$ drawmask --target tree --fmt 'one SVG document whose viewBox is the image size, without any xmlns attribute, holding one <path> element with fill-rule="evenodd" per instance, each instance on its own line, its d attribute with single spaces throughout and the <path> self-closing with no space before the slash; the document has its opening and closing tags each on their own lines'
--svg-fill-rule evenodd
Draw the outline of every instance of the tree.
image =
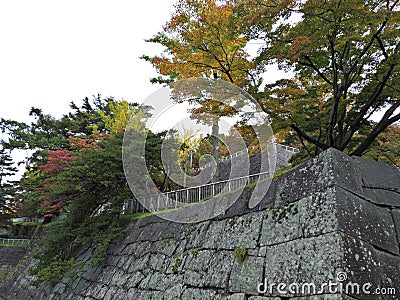
<svg viewBox="0 0 400 300">
<path fill-rule="evenodd" d="M 212 126 L 212 155 L 217 163 L 217 170 L 218 170 L 219 148 L 219 122 L 222 117 L 230 117 L 238 115 L 243 107 L 254 99 L 240 88 L 224 80 L 212 80 L 201 78 L 193 78 L 191 79 L 181 80 L 171 85 L 172 86 L 171 99 L 179 103 L 188 102 L 194 107 L 188 110 L 191 112 L 191 118 L 196 120 L 201 123 Z M 214 179 L 217 180 L 219 174 L 215 173 Z"/>
<path fill-rule="evenodd" d="M 159 44 L 165 47 L 164 55 L 152 57 L 144 55 L 142 58 L 152 63 L 161 76 L 157 78 L 153 78 L 152 82 L 169 83 L 179 79 L 205 76 L 209 78 L 218 73 L 222 79 L 242 87 L 260 85 L 256 72 L 253 72 L 255 66 L 244 49 L 248 40 L 241 30 L 242 25 L 235 14 L 234 5 L 228 1 L 202 0 L 179 0 L 175 6 L 175 10 L 169 22 L 164 26 L 163 31 L 146 41 Z"/>
<path fill-rule="evenodd" d="M 390 125 L 400 120 L 398 109 L 400 105 L 399 90 L 400 55 L 398 33 L 398 24 L 400 16 L 399 1 L 379 0 L 374 1 L 362 0 L 292 1 L 288 0 L 272 1 L 237 1 L 238 8 L 246 14 L 249 26 L 248 37 L 265 40 L 256 62 L 260 64 L 267 64 L 277 62 L 281 68 L 294 69 L 295 77 L 292 83 L 278 82 L 275 97 L 266 97 L 264 106 L 272 108 L 268 101 L 282 101 L 283 108 L 278 114 L 278 120 L 284 120 L 303 142 L 314 145 L 316 151 L 333 147 L 358 156 L 362 155 L 376 138 Z M 380 121 L 374 122 L 370 120 L 371 114 L 383 110 Z M 295 85 L 292 90 L 287 89 L 288 85 Z M 299 115 L 307 118 L 300 122 Z M 312 110 L 306 115 L 307 107 Z M 287 95 L 281 94 L 286 89 Z"/>
<path fill-rule="evenodd" d="M 107 103 L 108 111 L 99 110 L 99 114 L 101 119 L 104 123 L 105 128 L 111 133 L 115 133 L 119 131 L 124 131 L 128 125 L 132 129 L 139 131 L 144 130 L 144 124 L 143 119 L 149 116 L 150 107 L 146 107 L 142 105 L 135 103 L 130 103 L 126 101 L 110 101 Z"/>
<path fill-rule="evenodd" d="M 63 150 L 58 150 L 50 151 L 47 156 L 47 160 L 46 164 L 38 166 L 40 167 L 38 168 L 45 171 L 44 178 L 41 184 L 41 187 L 35 189 L 41 191 L 41 196 L 37 200 L 41 201 L 41 208 L 39 212 L 43 213 L 45 221 L 44 223 L 50 223 L 53 216 L 58 215 L 65 204 L 66 200 L 63 196 L 54 195 L 52 190 L 54 189 L 54 178 L 59 174 L 67 167 L 69 163 L 75 159 L 75 158 L 71 152 L 65 149 Z"/>
<path fill-rule="evenodd" d="M 244 34 L 243 25 L 235 8 L 234 1 L 196 0 L 180 0 L 175 6 L 175 10 L 169 22 L 163 27 L 163 31 L 147 41 L 160 44 L 166 48 L 163 55 L 154 57 L 144 56 L 142 58 L 152 63 L 161 76 L 152 79 L 151 82 L 170 83 L 180 79 L 202 77 L 215 79 L 220 78 L 247 90 L 257 90 L 262 81 L 258 75 L 261 71 L 251 59 L 245 49 L 248 39 Z M 212 134 L 213 156 L 218 162 L 218 147 L 219 121 L 221 117 L 236 115 L 238 110 L 233 109 L 226 100 L 225 95 L 221 98 L 215 96 L 216 92 L 212 97 L 185 97 L 180 97 L 180 101 L 188 101 L 193 105 L 192 116 L 203 123 L 212 126 Z"/>
<path fill-rule="evenodd" d="M 114 101 L 113 98 L 101 99 L 99 95 L 90 101 L 86 96 L 80 108 L 72 101 L 70 105 L 72 111 L 61 118 L 57 119 L 50 115 L 43 113 L 42 109 L 32 107 L 29 115 L 34 117 L 34 121 L 29 124 L 12 120 L 0 119 L 0 128 L 3 133 L 6 133 L 9 138 L 7 142 L 3 142 L 5 148 L 11 151 L 18 150 L 29 150 L 33 152 L 31 156 L 27 157 L 25 162 L 28 168 L 30 167 L 35 168 L 36 165 L 44 164 L 48 152 L 54 150 L 68 149 L 70 146 L 68 139 L 75 136 L 87 136 L 92 134 L 95 129 L 100 132 L 105 132 L 105 125 L 99 114 L 99 110 L 109 114 L 107 103 Z"/>
<path fill-rule="evenodd" d="M 399 168 L 400 168 L 400 125 L 395 124 L 386 128 L 386 129 L 374 142 L 371 146 L 366 152 L 364 156 L 367 158 L 391 164 Z"/>
<path fill-rule="evenodd" d="M 59 173 L 55 174 L 48 186 L 48 195 L 54 199 L 63 199 L 65 208 L 68 212 L 67 218 L 61 223 L 57 223 L 53 226 L 43 242 L 43 246 L 35 255 L 38 260 L 37 265 L 30 271 L 37 276 L 39 281 L 46 281 L 57 282 L 76 266 L 74 262 L 74 256 L 87 247 L 95 249 L 92 263 L 97 263 L 104 259 L 105 251 L 111 240 L 117 236 L 120 230 L 118 224 L 118 217 L 121 212 L 123 201 L 129 198 L 131 194 L 124 175 L 121 153 L 123 133 L 119 132 L 114 135 L 108 136 L 102 141 L 98 142 L 95 147 L 82 148 L 76 155 Z"/>
<path fill-rule="evenodd" d="M 13 175 L 17 172 L 17 168 L 14 166 L 13 161 L 9 154 L 2 148 L 0 148 L 0 225 L 4 225 L 8 223 L 7 222 L 15 212 L 15 206 L 13 202 L 12 197 L 14 193 L 14 187 L 13 183 L 9 181 L 8 177 Z"/>
<path fill-rule="evenodd" d="M 32 274 L 37 275 L 38 281 L 44 281 L 57 282 L 71 271 L 77 271 L 73 268 L 79 267 L 74 262 L 74 257 L 87 246 L 95 249 L 90 262 L 96 264 L 105 258 L 105 251 L 112 239 L 116 237 L 121 233 L 118 220 L 125 200 L 131 198 L 132 194 L 125 177 L 121 152 L 125 128 L 120 128 L 128 118 L 120 117 L 129 115 L 135 122 L 137 114 L 138 119 L 143 119 L 143 111 L 139 105 L 135 110 L 124 102 L 112 103 L 108 114 L 98 112 L 101 118 L 105 120 L 105 130 L 109 130 L 113 133 L 100 133 L 93 128 L 94 132 L 90 136 L 69 138 L 70 146 L 66 149 L 49 152 L 46 164 L 38 167 L 51 177 L 45 179 L 45 192 L 47 199 L 52 199 L 56 204 L 46 200 L 43 204 L 47 206 L 46 213 L 50 215 L 60 202 L 68 214 L 64 221 L 53 226 L 43 242 L 43 246 L 35 255 L 38 260 L 37 265 L 31 269 Z M 142 135 L 143 120 L 133 124 L 138 126 L 126 126 L 130 130 Z M 135 139 L 130 142 L 135 143 Z"/>
</svg>

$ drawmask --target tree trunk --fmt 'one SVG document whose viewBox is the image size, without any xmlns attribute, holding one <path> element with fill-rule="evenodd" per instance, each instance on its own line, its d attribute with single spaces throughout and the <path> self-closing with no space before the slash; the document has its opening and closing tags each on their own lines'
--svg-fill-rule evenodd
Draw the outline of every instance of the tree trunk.
<svg viewBox="0 0 400 300">
<path fill-rule="evenodd" d="M 214 176 L 213 177 L 212 182 L 217 182 L 218 180 L 218 174 L 219 162 L 218 164 L 219 156 L 219 149 L 218 145 L 219 139 L 218 140 L 219 131 L 219 127 L 218 122 L 219 124 L 219 119 L 218 117 L 214 117 L 213 119 L 212 132 L 212 155 L 216 162 L 216 171 Z"/>
</svg>

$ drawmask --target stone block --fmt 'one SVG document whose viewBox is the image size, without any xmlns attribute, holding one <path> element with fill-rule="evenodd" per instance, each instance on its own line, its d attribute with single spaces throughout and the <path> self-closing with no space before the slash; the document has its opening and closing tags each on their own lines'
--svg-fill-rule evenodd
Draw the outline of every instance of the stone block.
<svg viewBox="0 0 400 300">
<path fill-rule="evenodd" d="M 233 197 L 237 198 L 236 199 L 230 207 L 226 209 L 226 212 L 221 216 L 224 218 L 230 218 L 248 213 L 250 211 L 249 208 L 249 197 L 251 194 L 250 190 L 246 188 L 236 193 L 233 193 Z"/>
<path fill-rule="evenodd" d="M 176 285 L 183 282 L 183 276 L 179 274 L 168 274 L 168 275 L 157 272 L 156 272 L 151 275 L 147 285 L 146 287 L 142 286 L 141 287 L 147 290 L 155 290 L 164 291 L 168 289 L 172 288 Z"/>
<path fill-rule="evenodd" d="M 289 213 L 285 207 L 276 208 L 268 211 L 265 218 L 263 222 L 259 243 L 260 246 L 268 246 L 278 244 L 292 240 L 297 239 L 301 236 L 300 220 L 298 210 L 299 203 L 295 202 Z M 278 221 L 275 215 L 281 213 L 286 215 Z M 297 213 L 292 213 L 297 211 Z"/>
<path fill-rule="evenodd" d="M 142 281 L 145 277 L 142 272 L 138 271 L 129 276 L 125 283 L 125 289 L 132 288 L 137 288 Z"/>
<path fill-rule="evenodd" d="M 235 293 L 237 294 L 233 294 L 225 297 L 226 296 L 221 296 L 220 299 L 223 300 L 246 300 L 247 298 L 245 293 Z"/>
<path fill-rule="evenodd" d="M 208 266 L 209 266 L 209 262 L 214 255 L 216 254 L 216 250 L 201 250 L 195 255 L 189 255 L 185 263 L 185 270 L 188 270 L 197 272 L 201 273 L 202 272 L 207 272 Z"/>
<path fill-rule="evenodd" d="M 185 299 L 189 300 L 194 299 L 192 300 L 209 299 L 216 299 L 216 291 L 212 290 L 202 289 L 190 288 L 188 288 L 184 290 L 181 298 L 174 298 L 174 300 L 177 299 Z"/>
<path fill-rule="evenodd" d="M 260 184 L 260 191 L 255 190 L 252 195 L 255 199 L 259 200 L 260 197 L 262 197 L 261 201 L 259 201 L 258 205 L 252 210 L 262 210 L 266 209 L 272 204 L 275 202 L 275 198 L 277 186 L 277 179 L 274 179 L 270 181 L 272 182 L 268 182 L 265 184 Z"/>
<path fill-rule="evenodd" d="M 152 271 L 161 272 L 165 269 L 163 267 L 164 263 L 164 262 L 167 256 L 159 253 L 157 254 L 151 254 L 148 262 L 148 266 Z"/>
<path fill-rule="evenodd" d="M 151 252 L 152 242 L 148 241 L 144 242 L 138 242 L 131 255 L 137 258 L 142 258 L 140 257 L 146 256 Z"/>
<path fill-rule="evenodd" d="M 211 222 L 205 235 L 203 238 L 203 242 L 202 246 L 206 248 L 217 249 L 233 249 L 245 246 L 248 248 L 252 248 L 256 247 L 264 216 L 264 212 L 255 212 L 257 213 L 248 214 L 235 218 Z"/>
<path fill-rule="evenodd" d="M 128 273 L 133 273 L 138 271 L 142 271 L 143 273 L 147 268 L 148 270 L 148 264 L 150 256 L 149 252 L 147 255 L 139 257 L 140 258 L 131 257 L 127 264 L 127 268 L 129 265 Z"/>
<path fill-rule="evenodd" d="M 379 271 L 380 277 L 380 282 L 378 288 L 386 290 L 387 296 L 382 295 L 382 298 L 391 299 L 398 299 L 400 291 L 400 257 L 381 251 L 375 249 L 374 254 L 375 261 L 378 262 Z M 391 289 L 390 295 L 389 293 L 389 289 Z M 393 294 L 394 291 L 397 294 Z"/>
<path fill-rule="evenodd" d="M 342 248 L 343 242 L 340 233 L 329 233 L 320 236 L 300 239 L 269 247 L 266 254 L 264 279 L 260 283 L 274 284 L 276 286 L 280 283 L 288 285 L 295 283 L 312 283 L 317 286 L 334 279 L 336 270 L 340 269 L 342 265 Z M 278 296 L 274 290 L 274 294 L 267 294 L 264 296 Z"/>
<path fill-rule="evenodd" d="M 156 223 L 152 223 L 147 225 L 141 230 L 141 234 L 138 237 L 138 241 L 156 241 L 160 239 L 162 239 L 163 233 L 163 231 L 167 229 L 167 222 L 158 222 Z"/>
<path fill-rule="evenodd" d="M 98 298 L 101 299 L 108 300 L 112 300 L 116 298 L 115 296 L 118 292 L 118 289 L 114 287 L 108 287 L 107 290 L 106 294 L 102 297 Z"/>
<path fill-rule="evenodd" d="M 377 259 L 374 248 L 369 244 L 352 236 L 343 233 L 343 268 L 340 272 L 344 272 L 342 277 L 346 279 L 341 282 L 346 286 L 349 284 L 355 284 L 362 289 L 362 286 L 366 284 L 371 284 L 374 288 L 380 285 L 380 263 Z M 371 295 L 363 294 L 357 295 L 353 292 L 349 293 L 349 295 L 356 298 L 363 299 L 375 299 L 376 295 Z"/>
<path fill-rule="evenodd" d="M 337 185 L 355 193 L 362 195 L 361 180 L 358 169 L 358 167 L 350 157 L 335 149 L 331 148 L 314 158 L 298 167 L 294 170 L 282 176 L 277 180 L 276 199 L 277 205 L 281 205 L 286 203 L 295 201 L 312 195 L 316 192 L 321 192 L 334 185 Z"/>
<path fill-rule="evenodd" d="M 300 200 L 298 204 L 299 221 L 300 223 L 302 235 L 306 238 L 336 231 L 338 229 L 338 225 L 336 213 L 337 207 L 337 202 L 336 187 L 331 187 L 323 192 L 316 192 L 315 194 Z"/>
<path fill-rule="evenodd" d="M 203 276 L 205 286 L 209 287 L 216 288 L 226 289 L 228 284 L 230 272 L 234 263 L 234 259 L 233 255 L 231 251 L 216 251 L 215 255 L 211 256 L 208 262 L 208 267 L 206 272 Z"/>
<path fill-rule="evenodd" d="M 110 283 L 111 285 L 119 287 L 124 287 L 127 285 L 127 281 L 130 279 L 131 275 L 128 273 L 126 273 L 122 270 L 117 269 L 117 270 L 114 274 Z"/>
<path fill-rule="evenodd" d="M 390 190 L 400 192 L 400 169 L 390 165 L 358 157 L 354 157 L 353 160 L 357 163 L 358 167 L 362 181 L 362 186 L 372 188 L 377 188 Z"/>
<path fill-rule="evenodd" d="M 209 226 L 210 226 L 211 222 L 204 222 L 200 223 L 192 228 L 195 230 L 186 236 L 187 243 L 186 247 L 189 249 L 199 248 L 203 248 L 204 242 L 204 238 L 207 234 Z"/>
<path fill-rule="evenodd" d="M 337 217 L 339 226 L 339 230 L 389 252 L 397 254 L 399 253 L 399 246 L 397 240 L 394 223 L 389 208 L 379 207 L 370 202 L 363 199 L 339 187 L 337 189 Z"/>
<path fill-rule="evenodd" d="M 137 289 L 135 288 L 130 288 L 126 294 L 126 298 L 128 299 L 143 300 L 152 300 L 153 292 L 154 291 L 149 291 Z M 161 297 L 160 299 L 162 299 Z"/>
<path fill-rule="evenodd" d="M 395 207 L 400 208 L 400 191 L 388 190 L 387 189 L 375 188 L 364 187 L 363 189 L 365 197 L 366 198 L 370 200 L 370 201 L 379 205 L 382 205 Z M 399 184 L 400 186 L 400 181 Z"/>
<path fill-rule="evenodd" d="M 161 298 L 157 298 L 154 297 L 153 299 L 173 300 L 180 299 L 187 299 L 183 297 L 183 293 L 185 289 L 185 287 L 181 284 L 176 284 L 171 288 L 165 291 L 161 292 L 159 292 L 159 297 L 161 296 Z M 207 298 L 202 298 L 205 299 Z"/>
<path fill-rule="evenodd" d="M 212 198 L 206 201 L 192 204 L 181 208 L 178 210 L 174 210 L 167 213 L 163 214 L 163 217 L 169 220 L 176 220 L 182 223 L 193 223 L 200 222 L 204 220 L 209 220 L 218 216 L 224 216 L 225 211 L 237 200 L 231 197 L 236 193 L 234 193 L 229 196 L 223 196 L 216 198 Z"/>
<path fill-rule="evenodd" d="M 195 271 L 190 270 L 186 270 L 184 273 L 184 281 L 183 281 L 185 285 L 195 287 L 201 288 L 205 286 L 204 285 L 203 272 L 200 273 Z"/>
<path fill-rule="evenodd" d="M 392 215 L 395 226 L 397 237 L 397 242 L 400 243 L 400 209 L 393 209 L 391 213 L 392 213 Z"/>
<path fill-rule="evenodd" d="M 230 292 L 243 292 L 250 295 L 257 295 L 258 293 L 257 288 L 259 283 L 261 283 L 263 279 L 263 272 L 265 260 L 264 258 L 247 256 L 242 263 L 236 260 L 235 260 L 230 277 L 229 284 L 229 288 Z"/>
</svg>

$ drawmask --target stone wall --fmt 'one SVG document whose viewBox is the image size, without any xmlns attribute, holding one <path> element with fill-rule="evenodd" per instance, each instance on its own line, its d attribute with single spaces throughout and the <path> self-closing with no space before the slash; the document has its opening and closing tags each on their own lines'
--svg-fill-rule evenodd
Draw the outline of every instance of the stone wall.
<svg viewBox="0 0 400 300">
<path fill-rule="evenodd" d="M 0 246 L 0 277 L 5 276 L 12 268 L 16 266 L 21 259 L 27 254 L 27 249 L 26 247 L 18 246 Z"/>
<path fill-rule="evenodd" d="M 400 258 L 399 251 L 400 229 L 400 171 L 387 165 L 358 158 L 351 158 L 338 151 L 331 149 L 287 174 L 273 181 L 270 188 L 259 204 L 251 209 L 247 206 L 251 189 L 245 190 L 233 206 L 226 210 L 222 216 L 208 221 L 184 224 L 170 222 L 155 216 L 133 221 L 127 225 L 125 238 L 115 242 L 109 250 L 109 257 L 105 265 L 91 268 L 84 274 L 74 279 L 66 279 L 54 286 L 34 287 L 28 283 L 33 279 L 22 272 L 3 286 L 0 291 L 6 299 L 214 299 L 236 300 L 291 299 L 400 299 Z M 211 205 L 213 199 L 184 209 L 181 213 L 194 220 L 196 215 Z M 396 288 L 397 295 L 385 296 L 374 294 L 376 288 Z M 79 258 L 84 261 L 91 256 L 88 251 Z M 366 293 L 356 293 L 357 283 Z M 293 284 L 290 290 L 286 286 L 297 282 L 299 290 Z"/>
</svg>

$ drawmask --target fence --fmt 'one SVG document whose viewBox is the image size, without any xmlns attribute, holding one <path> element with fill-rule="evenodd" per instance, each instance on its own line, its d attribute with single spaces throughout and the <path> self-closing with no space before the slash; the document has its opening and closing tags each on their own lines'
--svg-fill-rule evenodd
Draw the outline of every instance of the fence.
<svg viewBox="0 0 400 300">
<path fill-rule="evenodd" d="M 38 219 L 40 218 L 23 217 L 18 217 L 20 218 L 14 218 L 12 219 L 13 223 L 22 222 L 43 222 L 44 219 L 42 218 Z"/>
<path fill-rule="evenodd" d="M 237 178 L 207 184 L 199 186 L 182 189 L 165 193 L 160 193 L 141 198 L 139 202 L 137 199 L 129 199 L 124 202 L 123 211 L 125 213 L 137 213 L 151 211 L 158 211 L 178 208 L 185 205 L 203 201 L 216 196 L 221 193 L 230 193 L 246 185 L 271 176 L 267 171 L 263 173 L 255 174 Z M 221 161 L 229 160 L 233 158 L 240 157 L 248 154 L 248 149 L 246 148 L 229 156 L 223 157 L 222 156 Z M 275 143 L 270 143 L 276 146 L 284 149 L 289 152 L 294 153 L 300 152 L 298 149 L 288 146 Z M 204 169 L 210 166 L 211 162 L 207 164 L 202 166 L 199 169 Z"/>
<path fill-rule="evenodd" d="M 232 159 L 234 158 L 243 156 L 248 155 L 248 149 L 246 148 L 244 149 L 234 153 L 231 155 L 225 156 L 220 159 L 221 162 Z M 289 152 L 294 153 L 296 153 L 300 151 L 299 149 L 284 145 L 275 143 L 269 143 L 271 144 L 284 149 Z M 201 171 L 202 170 L 207 168 L 211 166 L 211 163 L 208 163 L 200 167 Z"/>
<path fill-rule="evenodd" d="M 275 145 L 280 147 L 283 148 L 289 152 L 296 153 L 298 153 L 300 150 L 296 148 L 280 144 L 274 143 Z"/>
<path fill-rule="evenodd" d="M 29 239 L 10 239 L 0 238 L 0 245 L 12 245 L 16 246 L 29 245 L 30 241 Z"/>
<path fill-rule="evenodd" d="M 204 201 L 214 197 L 222 193 L 231 193 L 240 189 L 247 185 L 263 179 L 271 177 L 268 171 L 263 173 L 255 174 L 217 182 L 178 190 L 165 193 L 161 193 L 141 198 L 140 201 L 132 198 L 124 202 L 124 214 L 145 212 L 149 210 L 154 211 L 158 211 L 178 208 L 186 205 Z"/>
</svg>

